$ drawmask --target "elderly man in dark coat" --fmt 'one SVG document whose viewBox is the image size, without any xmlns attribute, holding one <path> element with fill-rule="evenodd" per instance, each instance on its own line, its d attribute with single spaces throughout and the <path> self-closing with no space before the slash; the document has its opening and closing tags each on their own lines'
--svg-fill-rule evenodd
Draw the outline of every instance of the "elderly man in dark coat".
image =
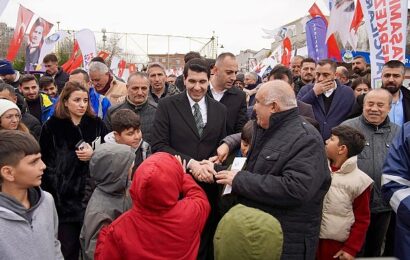
<svg viewBox="0 0 410 260">
<path fill-rule="evenodd" d="M 323 143 L 321 136 L 317 130 L 298 115 L 297 104 L 294 92 L 288 83 L 280 80 L 275 80 L 264 84 L 256 94 L 255 110 L 257 115 L 257 121 L 254 127 L 254 134 L 245 170 L 237 172 L 233 171 L 220 171 L 216 176 L 218 184 L 232 184 L 232 193 L 236 194 L 240 203 L 252 207 L 260 209 L 271 214 L 278 219 L 281 224 L 284 235 L 284 241 L 282 259 L 314 259 L 318 241 L 323 199 L 330 185 L 330 175 Z"/>
</svg>

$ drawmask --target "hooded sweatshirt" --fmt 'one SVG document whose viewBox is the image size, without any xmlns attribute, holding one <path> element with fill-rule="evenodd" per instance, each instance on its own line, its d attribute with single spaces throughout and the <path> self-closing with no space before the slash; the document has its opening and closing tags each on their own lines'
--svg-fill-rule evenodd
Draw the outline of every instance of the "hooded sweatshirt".
<svg viewBox="0 0 410 260">
<path fill-rule="evenodd" d="M 230 259 L 241 260 L 264 259 L 279 260 L 281 256 L 283 243 L 283 234 L 279 221 L 271 215 L 260 210 L 242 205 L 238 204 L 229 211 L 222 219 L 218 225 L 214 238 L 215 260 L 232 260 Z"/>
<path fill-rule="evenodd" d="M 54 203 L 53 196 L 37 187 L 28 189 L 28 195 L 31 207 L 27 209 L 18 201 L 14 198 L 0 191 L 0 259 L 31 259 L 35 260 L 52 259 L 63 259 L 60 247 L 60 243 L 57 238 L 58 230 L 58 218 Z"/>
<path fill-rule="evenodd" d="M 131 207 L 131 201 L 128 192 L 128 172 L 134 161 L 135 155 L 130 147 L 126 145 L 104 143 L 96 149 L 90 161 L 90 176 L 95 180 L 96 187 L 87 206 L 83 225 L 80 236 L 81 246 L 85 259 L 93 259 L 97 238 L 100 230 L 104 225 L 108 225 L 123 213 Z"/>
<path fill-rule="evenodd" d="M 152 155 L 143 162 L 137 170 L 131 186 L 130 192 L 133 203 L 132 209 L 122 215 L 109 226 L 102 229 L 96 247 L 95 259 L 197 259 L 200 237 L 210 210 L 210 206 L 205 193 L 196 183 L 189 174 L 184 173 L 182 166 L 173 156 L 167 153 L 160 152 Z"/>
</svg>

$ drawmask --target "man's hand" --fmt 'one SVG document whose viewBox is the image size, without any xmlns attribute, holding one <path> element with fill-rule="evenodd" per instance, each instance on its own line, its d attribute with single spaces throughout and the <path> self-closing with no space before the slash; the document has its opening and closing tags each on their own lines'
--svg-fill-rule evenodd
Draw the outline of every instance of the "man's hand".
<svg viewBox="0 0 410 260">
<path fill-rule="evenodd" d="M 354 260 L 355 258 L 353 256 L 342 250 L 341 250 L 337 252 L 335 256 L 332 257 L 338 259 L 343 260 Z"/>
<path fill-rule="evenodd" d="M 189 168 L 192 175 L 195 179 L 201 182 L 211 183 L 215 182 L 214 181 L 213 177 L 216 173 L 213 168 L 213 164 L 209 162 L 209 163 L 202 161 L 204 162 L 199 162 L 195 160 L 192 160 L 189 164 Z"/>
<path fill-rule="evenodd" d="M 315 83 L 313 89 L 314 92 L 316 96 L 318 96 L 327 91 L 335 87 L 335 83 L 334 80 L 326 80 L 324 81 Z"/>
<path fill-rule="evenodd" d="M 216 174 L 215 176 L 217 180 L 216 182 L 219 184 L 223 184 L 232 185 L 233 180 L 237 173 L 237 171 L 228 171 L 224 170 L 226 171 L 221 171 Z"/>
<path fill-rule="evenodd" d="M 210 161 L 214 163 L 223 163 L 227 158 L 229 154 L 229 147 L 226 143 L 222 143 L 217 149 L 217 155 L 209 158 L 209 162 Z"/>
<path fill-rule="evenodd" d="M 93 154 L 93 150 L 91 146 L 87 143 L 85 143 L 85 144 L 81 150 L 79 149 L 75 151 L 77 156 L 80 161 L 89 161 L 91 158 Z"/>
</svg>

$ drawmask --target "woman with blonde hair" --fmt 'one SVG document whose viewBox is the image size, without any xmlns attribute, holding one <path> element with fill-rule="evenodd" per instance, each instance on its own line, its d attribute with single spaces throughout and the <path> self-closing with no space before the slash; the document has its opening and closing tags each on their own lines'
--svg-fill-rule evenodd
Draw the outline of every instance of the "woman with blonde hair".
<svg viewBox="0 0 410 260">
<path fill-rule="evenodd" d="M 24 132 L 29 133 L 29 131 L 27 127 L 23 124 L 21 120 L 22 116 L 20 110 L 16 104 L 8 100 L 4 99 L 0 99 L 0 130 L 4 129 L 7 130 L 20 130 Z"/>
<path fill-rule="evenodd" d="M 89 93 L 87 89 L 78 83 L 72 82 L 67 82 L 64 87 L 60 95 L 56 105 L 54 114 L 45 123 L 42 128 L 40 139 L 40 144 L 42 152 L 42 158 L 47 167 L 44 172 L 42 185 L 43 189 L 51 193 L 54 198 L 59 218 L 59 232 L 58 237 L 61 243 L 61 248 L 65 259 L 74 259 L 78 260 L 80 247 L 79 238 L 85 211 L 87 204 L 92 192 L 92 185 L 89 168 L 89 161 L 92 157 L 94 148 L 103 141 L 103 138 L 108 132 L 104 124 L 101 119 L 95 116 L 90 105 L 89 98 Z"/>
</svg>

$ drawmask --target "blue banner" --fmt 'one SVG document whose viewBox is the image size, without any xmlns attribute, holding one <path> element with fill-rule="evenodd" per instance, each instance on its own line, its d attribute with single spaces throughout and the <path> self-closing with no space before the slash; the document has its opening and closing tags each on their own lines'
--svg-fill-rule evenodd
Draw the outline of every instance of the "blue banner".
<svg viewBox="0 0 410 260">
<path fill-rule="evenodd" d="M 316 60 L 317 61 L 328 57 L 328 49 L 326 43 L 326 38 L 327 26 L 325 22 L 322 17 L 316 16 L 308 21 L 306 24 L 306 40 L 307 44 L 308 56 Z"/>
</svg>

